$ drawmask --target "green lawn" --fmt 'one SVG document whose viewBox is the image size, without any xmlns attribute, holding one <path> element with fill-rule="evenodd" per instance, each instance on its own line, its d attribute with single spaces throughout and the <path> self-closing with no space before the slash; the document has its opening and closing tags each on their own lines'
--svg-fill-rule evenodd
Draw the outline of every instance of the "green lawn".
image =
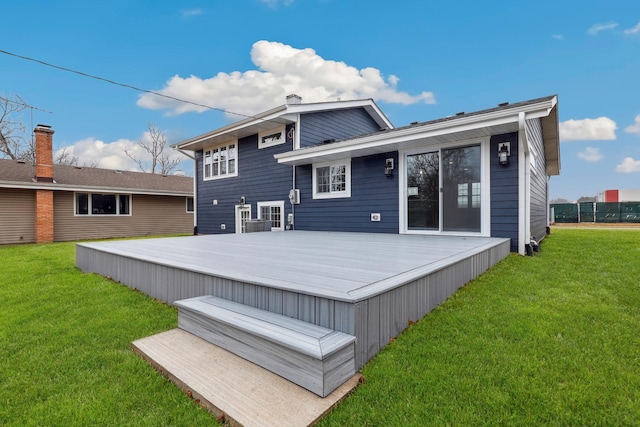
<svg viewBox="0 0 640 427">
<path fill-rule="evenodd" d="M 324 426 L 443 425 L 637 425 L 640 419 L 640 231 L 558 229 L 542 243 L 542 251 L 531 259 L 512 255 L 463 289 L 391 343 L 362 370 L 366 381 L 319 424 Z M 176 327 L 177 316 L 174 309 L 106 279 L 81 273 L 74 266 L 74 244 L 0 246 L 0 425 L 26 426 L 121 425 L 216 425 L 214 419 L 130 350 L 131 341 Z"/>
</svg>

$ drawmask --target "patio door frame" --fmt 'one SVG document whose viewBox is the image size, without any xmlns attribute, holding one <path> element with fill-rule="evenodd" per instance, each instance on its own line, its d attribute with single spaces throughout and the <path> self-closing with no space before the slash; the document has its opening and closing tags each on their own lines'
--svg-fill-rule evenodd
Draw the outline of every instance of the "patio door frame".
<svg viewBox="0 0 640 427">
<path fill-rule="evenodd" d="M 242 205 L 235 205 L 235 231 L 238 235 L 245 232 L 245 228 L 243 220 L 243 213 L 248 213 L 248 218 L 244 218 L 247 220 L 251 219 L 251 204 L 246 204 Z"/>
<path fill-rule="evenodd" d="M 398 181 L 399 189 L 399 234 L 451 235 L 490 236 L 491 232 L 490 219 L 491 215 L 490 208 L 490 138 L 477 138 L 449 143 L 440 143 L 428 144 L 415 148 L 399 151 L 398 171 L 399 177 Z M 480 145 L 481 207 L 480 232 L 443 231 L 443 204 L 442 181 L 442 165 L 440 165 L 440 172 L 439 185 L 441 190 L 439 194 L 439 225 L 438 230 L 409 230 L 408 226 L 407 167 L 407 157 L 412 155 L 433 152 L 437 152 L 441 163 L 442 161 L 441 150 L 446 149 L 469 147 L 467 146 Z"/>
</svg>

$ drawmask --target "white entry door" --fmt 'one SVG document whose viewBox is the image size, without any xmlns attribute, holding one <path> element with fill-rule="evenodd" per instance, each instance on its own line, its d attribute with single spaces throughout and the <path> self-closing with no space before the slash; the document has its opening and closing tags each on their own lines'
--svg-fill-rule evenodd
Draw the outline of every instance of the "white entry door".
<svg viewBox="0 0 640 427">
<path fill-rule="evenodd" d="M 251 205 L 236 205 L 235 221 L 236 227 L 236 233 L 244 233 L 246 230 L 246 221 L 251 220 Z"/>
</svg>

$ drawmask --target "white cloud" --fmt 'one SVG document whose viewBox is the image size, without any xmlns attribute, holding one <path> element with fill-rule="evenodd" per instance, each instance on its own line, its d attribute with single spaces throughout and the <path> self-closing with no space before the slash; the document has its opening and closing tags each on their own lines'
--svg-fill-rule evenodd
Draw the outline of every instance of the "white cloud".
<svg viewBox="0 0 640 427">
<path fill-rule="evenodd" d="M 615 22 L 609 22 L 607 23 L 600 23 L 592 25 L 588 30 L 587 33 L 591 35 L 595 35 L 602 31 L 615 29 L 619 24 Z"/>
<path fill-rule="evenodd" d="M 560 135 L 561 141 L 578 140 L 616 140 L 615 130 L 617 129 L 616 122 L 606 117 L 600 117 L 595 119 L 571 120 L 566 121 L 559 124 Z"/>
<path fill-rule="evenodd" d="M 634 27 L 624 30 L 624 34 L 627 35 L 637 34 L 640 33 L 640 22 L 638 22 Z"/>
<path fill-rule="evenodd" d="M 550 36 L 557 40 L 564 40 L 564 35 L 560 34 L 553 34 Z"/>
<path fill-rule="evenodd" d="M 128 171 L 141 171 L 136 163 L 123 152 L 126 148 L 134 157 L 143 161 L 143 167 L 151 160 L 151 155 L 139 146 L 137 141 L 133 141 L 128 139 L 121 139 L 111 142 L 106 142 L 92 137 L 88 137 L 74 143 L 66 148 L 69 155 L 78 158 L 79 165 L 88 165 L 97 164 L 97 167 L 107 169 L 114 169 Z M 149 141 L 149 133 L 145 132 L 141 139 L 144 141 Z M 54 159 L 59 155 L 63 148 L 59 148 L 54 154 Z"/>
<path fill-rule="evenodd" d="M 640 135 L 640 114 L 637 114 L 635 118 L 635 123 L 625 128 L 625 132 L 634 134 L 639 135 Z"/>
<path fill-rule="evenodd" d="M 616 166 L 616 172 L 623 173 L 629 173 L 640 172 L 640 160 L 635 160 L 630 157 L 626 157 L 621 164 Z"/>
<path fill-rule="evenodd" d="M 281 43 L 264 41 L 255 42 L 250 53 L 252 60 L 258 69 L 243 72 L 235 71 L 228 73 L 220 72 L 209 78 L 173 76 L 159 92 L 165 95 L 187 100 L 219 109 L 246 114 L 254 114 L 284 103 L 287 95 L 295 93 L 302 97 L 303 102 L 314 102 L 371 98 L 384 102 L 408 105 L 420 102 L 431 104 L 436 102 L 432 92 L 423 92 L 417 95 L 413 95 L 397 90 L 398 76 L 390 75 L 385 79 L 380 70 L 370 67 L 358 69 L 343 62 L 324 59 L 311 48 L 299 49 Z M 181 114 L 187 112 L 203 112 L 207 108 L 179 102 L 149 94 L 139 96 L 138 106 L 150 109 L 170 109 L 172 114 Z"/>
<path fill-rule="evenodd" d="M 99 161 L 99 168 L 135 171 L 139 171 L 137 165 L 123 153 L 123 148 L 131 150 L 135 153 L 139 154 L 136 148 L 139 148 L 136 141 L 132 141 L 127 139 L 120 139 L 116 141 L 108 143 L 92 137 L 89 137 L 76 142 L 67 148 L 69 154 L 78 158 L 80 164 L 90 164 Z M 62 148 L 54 154 L 54 158 L 57 157 Z"/>
<path fill-rule="evenodd" d="M 182 16 L 186 18 L 193 16 L 203 15 L 203 11 L 200 9 L 191 9 L 189 10 L 183 10 L 182 12 Z"/>
<path fill-rule="evenodd" d="M 578 157 L 586 161 L 591 163 L 600 161 L 603 157 L 603 156 L 598 148 L 587 147 L 583 152 L 578 152 Z"/>
</svg>

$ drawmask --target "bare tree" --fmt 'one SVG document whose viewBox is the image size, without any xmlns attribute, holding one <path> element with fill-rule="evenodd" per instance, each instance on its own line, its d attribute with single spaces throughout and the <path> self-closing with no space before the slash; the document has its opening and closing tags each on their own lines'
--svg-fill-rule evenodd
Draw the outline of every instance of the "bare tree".
<svg viewBox="0 0 640 427">
<path fill-rule="evenodd" d="M 22 112 L 26 110 L 28 106 L 19 96 L 15 95 L 6 98 L 0 96 L 0 157 L 8 158 L 16 160 L 34 161 L 35 157 L 35 150 L 31 139 L 26 136 L 26 127 L 22 121 Z"/>
<path fill-rule="evenodd" d="M 79 162 L 79 158 L 73 155 L 70 147 L 64 146 L 58 153 L 55 160 L 55 164 L 65 165 L 69 165 L 78 166 Z"/>
<path fill-rule="evenodd" d="M 148 139 L 142 139 L 138 141 L 137 145 L 150 156 L 150 167 L 146 169 L 145 165 L 148 161 L 139 157 L 129 149 L 123 148 L 124 153 L 137 164 L 141 171 L 166 175 L 170 174 L 178 165 L 182 159 L 179 156 L 173 155 L 169 152 L 169 147 L 164 132 L 156 125 L 148 123 Z"/>
</svg>

